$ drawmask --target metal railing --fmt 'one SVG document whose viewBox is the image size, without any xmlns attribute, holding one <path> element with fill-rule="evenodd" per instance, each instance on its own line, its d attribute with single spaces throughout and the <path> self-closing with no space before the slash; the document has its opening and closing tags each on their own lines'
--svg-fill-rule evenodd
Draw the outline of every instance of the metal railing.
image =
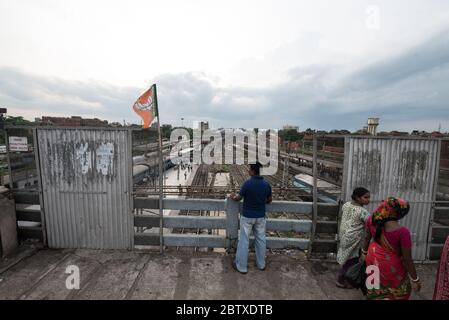
<svg viewBox="0 0 449 320">
<path fill-rule="evenodd" d="M 179 234 L 171 233 L 163 235 L 163 245 L 170 247 L 194 247 L 225 248 L 229 251 L 235 250 L 238 238 L 239 220 L 239 212 L 241 212 L 242 203 L 233 201 L 229 199 L 224 200 L 208 199 L 175 199 L 165 198 L 163 202 L 163 209 L 174 210 L 197 210 L 220 211 L 225 213 L 224 217 L 208 216 L 164 216 L 162 223 L 164 228 L 214 229 L 225 229 L 225 235 L 193 234 Z M 314 229 L 312 219 L 274 219 L 268 218 L 266 222 L 267 231 L 287 232 L 291 231 L 306 234 L 308 238 L 267 237 L 267 248 L 274 249 L 284 249 L 291 248 L 305 250 L 310 248 L 310 241 L 312 230 L 318 233 L 326 233 L 335 234 L 337 230 L 337 221 L 317 221 Z M 274 201 L 265 208 L 267 212 L 296 213 L 313 216 L 313 202 Z M 160 224 L 160 215 L 134 215 L 134 227 L 159 228 Z M 158 233 L 151 233 L 135 232 L 134 239 L 134 245 L 149 245 L 156 246 L 160 245 L 160 237 Z M 134 201 L 134 209 L 159 209 L 159 197 L 136 197 Z M 337 217 L 339 205 L 318 203 L 318 216 L 324 216 L 328 215 Z M 327 250 L 333 251 L 336 245 L 335 239 L 327 240 L 316 240 L 320 251 Z"/>
</svg>

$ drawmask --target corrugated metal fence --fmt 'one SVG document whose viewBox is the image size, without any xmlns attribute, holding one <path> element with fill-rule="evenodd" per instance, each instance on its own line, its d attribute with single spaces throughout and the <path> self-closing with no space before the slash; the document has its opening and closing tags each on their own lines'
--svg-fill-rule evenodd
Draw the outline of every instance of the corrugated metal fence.
<svg viewBox="0 0 449 320">
<path fill-rule="evenodd" d="M 40 198 L 44 236 L 49 247 L 56 248 L 132 249 L 134 245 L 134 232 L 132 186 L 132 131 L 125 129 L 91 128 L 35 128 L 35 139 L 38 143 L 38 176 L 40 176 Z M 414 139 L 398 137 L 357 137 L 351 136 L 345 138 L 344 174 L 342 188 L 342 200 L 349 201 L 353 189 L 358 186 L 366 187 L 372 194 L 372 202 L 367 209 L 372 212 L 382 199 L 390 195 L 400 196 L 411 202 L 412 209 L 403 222 L 412 231 L 414 246 L 413 251 L 415 260 L 426 260 L 429 256 L 428 244 L 431 237 L 429 230 L 433 214 L 439 165 L 441 141 L 436 139 Z"/>
<path fill-rule="evenodd" d="M 367 209 L 371 212 L 378 206 L 380 201 L 390 195 L 404 198 L 410 202 L 411 208 L 409 213 L 404 219 L 403 223 L 410 229 L 414 245 L 413 254 L 415 260 L 425 260 L 428 256 L 427 247 L 429 230 L 435 198 L 438 173 L 440 140 L 430 139 L 419 139 L 347 137 L 345 143 L 345 158 L 342 197 L 344 201 L 349 201 L 354 187 L 364 187 L 370 190 L 372 200 Z"/>
<path fill-rule="evenodd" d="M 44 223 L 49 247 L 54 248 L 133 249 L 132 186 L 131 132 L 127 130 L 83 129 L 56 129 L 37 129 L 37 134 L 39 149 L 40 172 L 42 188 L 43 207 L 45 219 Z"/>
</svg>

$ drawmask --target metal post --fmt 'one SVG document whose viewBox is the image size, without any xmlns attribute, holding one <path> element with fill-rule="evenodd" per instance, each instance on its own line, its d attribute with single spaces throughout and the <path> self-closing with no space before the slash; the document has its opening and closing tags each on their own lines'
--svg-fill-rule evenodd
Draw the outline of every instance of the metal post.
<svg viewBox="0 0 449 320">
<path fill-rule="evenodd" d="M 309 246 L 308 251 L 308 258 L 311 258 L 313 244 L 315 236 L 317 220 L 318 211 L 317 200 L 317 137 L 315 133 L 313 136 L 313 195 L 312 193 L 313 199 L 312 222 L 312 230 L 311 230 Z"/>
<path fill-rule="evenodd" d="M 46 223 L 46 219 L 44 202 L 44 198 L 42 180 L 41 174 L 42 174 L 40 157 L 39 152 L 40 150 L 38 146 L 38 135 L 37 128 L 33 128 L 33 144 L 34 148 L 35 160 L 36 169 L 38 180 L 38 189 L 40 206 L 41 218 L 41 225 L 43 237 L 43 244 L 46 248 L 48 245 L 47 236 Z"/>
<path fill-rule="evenodd" d="M 426 260 L 430 260 L 430 253 L 432 238 L 432 233 L 434 222 L 435 208 L 437 204 L 437 191 L 439 180 L 440 163 L 441 153 L 441 144 L 442 142 L 440 138 L 437 142 L 437 148 L 436 161 L 437 165 L 435 167 L 435 179 L 432 192 L 432 199 L 431 210 L 429 218 L 429 224 L 427 237 L 426 254 L 425 258 Z"/>
<path fill-rule="evenodd" d="M 238 216 L 240 206 L 239 202 L 230 199 L 226 199 L 225 209 L 226 219 L 226 248 L 228 253 L 234 252 L 237 246 L 239 221 Z"/>
<path fill-rule="evenodd" d="M 158 116 L 157 123 L 158 136 L 159 150 L 159 159 L 160 157 L 159 166 L 159 204 L 160 226 L 159 234 L 160 238 L 160 253 L 163 253 L 164 249 L 163 248 L 163 191 L 164 179 L 163 164 L 164 158 L 163 160 L 162 145 L 162 139 L 160 125 L 160 117 L 157 102 L 157 95 L 156 84 L 154 84 L 154 107 L 157 112 L 157 118 Z"/>
<path fill-rule="evenodd" d="M 10 149 L 8 131 L 7 133 L 6 127 L 4 132 L 5 134 L 5 142 L 7 154 L 7 158 L 9 177 L 9 188 L 14 195 L 13 189 L 14 190 L 12 175 L 11 163 L 10 154 Z"/>
</svg>

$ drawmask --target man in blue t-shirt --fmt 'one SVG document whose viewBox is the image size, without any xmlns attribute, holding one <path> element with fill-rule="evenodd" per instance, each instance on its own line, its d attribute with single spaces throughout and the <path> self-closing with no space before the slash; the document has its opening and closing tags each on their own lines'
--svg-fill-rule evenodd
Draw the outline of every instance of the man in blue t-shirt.
<svg viewBox="0 0 449 320">
<path fill-rule="evenodd" d="M 272 192 L 270 184 L 260 175 L 261 164 L 258 162 L 255 164 L 251 164 L 249 172 L 250 177 L 241 187 L 239 194 L 231 193 L 230 198 L 235 201 L 240 201 L 243 197 L 243 207 L 240 219 L 240 233 L 235 260 L 233 264 L 234 269 L 243 274 L 247 274 L 247 266 L 249 243 L 249 237 L 252 230 L 255 238 L 256 264 L 260 270 L 265 270 L 266 238 L 266 232 L 265 205 L 272 202 Z"/>
</svg>

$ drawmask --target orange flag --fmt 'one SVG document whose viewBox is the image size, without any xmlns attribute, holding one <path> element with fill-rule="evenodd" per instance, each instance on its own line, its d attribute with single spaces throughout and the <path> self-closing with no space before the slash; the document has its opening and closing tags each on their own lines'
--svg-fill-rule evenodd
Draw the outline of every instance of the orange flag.
<svg viewBox="0 0 449 320">
<path fill-rule="evenodd" d="M 149 89 L 140 96 L 134 104 L 133 109 L 143 120 L 143 128 L 149 128 L 154 119 L 158 116 L 157 111 L 157 99 L 155 95 L 155 85 L 152 85 L 150 89 Z"/>
</svg>

